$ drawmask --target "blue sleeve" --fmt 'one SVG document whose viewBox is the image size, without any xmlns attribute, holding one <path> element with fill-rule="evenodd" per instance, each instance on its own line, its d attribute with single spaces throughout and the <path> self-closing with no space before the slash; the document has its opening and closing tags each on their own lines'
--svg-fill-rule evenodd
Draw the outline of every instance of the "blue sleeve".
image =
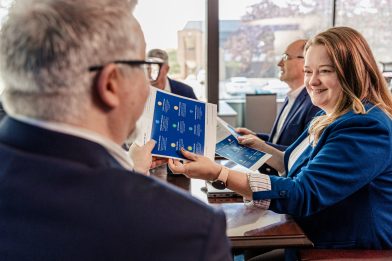
<svg viewBox="0 0 392 261">
<path fill-rule="evenodd" d="M 265 141 L 267 141 L 269 138 L 269 134 L 263 133 L 257 133 L 256 136 Z"/>
<path fill-rule="evenodd" d="M 268 196 L 272 199 L 270 209 L 279 213 L 286 213 L 295 216 L 308 216 L 320 211 L 327 207 L 335 204 L 351 195 L 369 183 L 382 172 L 390 163 L 387 159 L 391 159 L 391 130 L 382 121 L 363 115 L 357 115 L 329 127 L 325 130 L 314 150 L 315 155 L 311 155 L 309 161 L 297 170 L 299 172 L 292 178 L 286 178 L 271 176 L 271 191 Z"/>
<path fill-rule="evenodd" d="M 285 151 L 286 150 L 288 146 L 277 144 L 275 144 L 270 142 L 266 142 L 266 143 L 275 148 L 281 151 Z"/>
</svg>

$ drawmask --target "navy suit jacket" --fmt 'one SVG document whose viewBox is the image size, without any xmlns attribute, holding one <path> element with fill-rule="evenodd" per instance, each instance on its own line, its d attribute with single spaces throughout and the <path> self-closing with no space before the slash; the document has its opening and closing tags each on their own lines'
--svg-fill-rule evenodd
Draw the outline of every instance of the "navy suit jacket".
<svg viewBox="0 0 392 261">
<path fill-rule="evenodd" d="M 310 122 L 320 109 L 312 104 L 311 100 L 305 87 L 300 93 L 296 99 L 292 107 L 289 112 L 285 121 L 282 127 L 281 133 L 275 145 L 272 140 L 276 132 L 277 126 L 283 110 L 287 103 L 287 100 L 281 109 L 273 125 L 272 130 L 270 134 L 261 133 L 256 135 L 260 138 L 268 142 L 267 143 L 280 150 L 283 151 L 295 141 L 303 132 L 307 127 Z M 259 170 L 263 173 L 271 175 L 275 175 L 278 173 L 274 169 L 267 164 L 264 164 Z"/>
<path fill-rule="evenodd" d="M 196 199 L 174 187 L 159 180 L 126 170 L 120 166 L 102 146 L 84 139 L 43 129 L 6 117 L 0 125 L 0 260 L 230 260 L 230 253 L 228 241 L 225 235 L 226 224 L 223 212 L 213 209 Z"/>
<path fill-rule="evenodd" d="M 185 97 L 191 98 L 193 99 L 197 99 L 197 98 L 192 88 L 192 87 L 189 86 L 181 82 L 173 80 L 169 78 L 168 79 L 171 88 L 171 92 L 178 95 Z"/>
<path fill-rule="evenodd" d="M 0 121 L 6 114 L 6 113 L 3 108 L 1 101 L 0 99 Z"/>
<path fill-rule="evenodd" d="M 301 155 L 288 172 L 287 166 L 290 155 L 297 145 L 309 135 L 305 131 L 298 140 L 286 150 L 284 158 L 287 178 L 282 177 L 270 176 L 272 191 L 254 193 L 254 199 L 272 198 L 269 209 L 279 213 L 286 213 L 292 215 L 317 248 L 343 248 L 392 249 L 392 120 L 378 108 L 374 108 L 366 114 L 356 114 L 350 112 L 342 116 L 326 128 L 315 147 L 309 146 Z M 373 106 L 368 104 L 365 109 L 369 109 Z"/>
</svg>

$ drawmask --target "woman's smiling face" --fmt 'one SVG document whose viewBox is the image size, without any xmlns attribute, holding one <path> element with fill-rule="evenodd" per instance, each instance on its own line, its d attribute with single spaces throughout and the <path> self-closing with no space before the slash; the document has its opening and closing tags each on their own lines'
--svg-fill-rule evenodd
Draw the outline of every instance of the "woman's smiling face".
<svg viewBox="0 0 392 261">
<path fill-rule="evenodd" d="M 305 74 L 304 82 L 313 104 L 324 110 L 328 114 L 332 113 L 342 93 L 342 88 L 337 76 L 336 70 L 331 60 L 328 55 L 327 50 L 323 45 L 312 45 L 306 50 L 304 70 Z"/>
</svg>

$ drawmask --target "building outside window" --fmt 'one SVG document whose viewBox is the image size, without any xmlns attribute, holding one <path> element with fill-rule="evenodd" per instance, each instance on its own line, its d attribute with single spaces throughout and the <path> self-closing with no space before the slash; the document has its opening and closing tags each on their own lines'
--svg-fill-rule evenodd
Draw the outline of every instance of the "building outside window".
<svg viewBox="0 0 392 261">
<path fill-rule="evenodd" d="M 168 53 L 170 68 L 169 77 L 184 82 L 192 87 L 196 95 L 199 100 L 206 100 L 206 83 L 205 79 L 206 71 L 206 49 L 205 28 L 206 2 L 198 0 L 169 0 L 165 1 L 149 0 L 139 1 L 135 9 L 135 16 L 140 23 L 145 36 L 147 46 L 147 50 L 155 48 L 163 49 Z"/>
<path fill-rule="evenodd" d="M 348 26 L 354 28 L 363 34 L 370 46 L 376 59 L 379 63 L 381 70 L 392 88 L 392 52 L 390 51 L 392 40 L 392 30 L 390 24 L 392 24 L 392 0 L 336 0 L 336 26 Z"/>
<path fill-rule="evenodd" d="M 312 0 L 246 0 L 240 1 L 220 0 L 219 4 L 220 30 L 220 44 L 221 53 L 220 62 L 223 66 L 220 77 L 220 98 L 227 100 L 243 98 L 246 93 L 253 94 L 269 92 L 277 92 L 278 98 L 284 98 L 289 86 L 279 80 L 279 69 L 277 65 L 287 45 L 294 40 L 302 38 L 308 38 L 315 34 L 332 26 L 332 16 L 333 4 L 331 0 L 324 0 L 320 1 Z"/>
</svg>

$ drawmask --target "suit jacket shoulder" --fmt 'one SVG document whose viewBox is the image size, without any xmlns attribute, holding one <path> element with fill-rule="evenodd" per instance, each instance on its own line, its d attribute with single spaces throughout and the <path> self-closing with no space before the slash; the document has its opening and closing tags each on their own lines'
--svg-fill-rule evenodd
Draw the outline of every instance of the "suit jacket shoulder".
<svg viewBox="0 0 392 261">
<path fill-rule="evenodd" d="M 309 146 L 296 161 L 288 173 L 288 178 L 271 177 L 273 192 L 276 196 L 271 202 L 270 208 L 276 212 L 292 214 L 318 248 L 366 248 L 370 249 L 391 248 L 392 226 L 392 217 L 388 211 L 392 206 L 392 120 L 382 111 L 378 108 L 373 108 L 366 114 L 356 114 L 350 112 L 342 116 L 326 128 L 315 147 Z M 300 139 L 286 150 L 285 161 L 286 169 L 289 155 L 301 140 L 308 135 L 303 134 Z"/>
<path fill-rule="evenodd" d="M 123 169 L 100 145 L 75 137 L 46 130 L 6 118 L 0 125 L 0 156 L 1 160 L 0 177 L 0 194 L 1 198 L 0 213 L 0 253 L 7 253 L 7 260 L 183 260 L 230 260 L 230 254 L 228 241 L 225 235 L 226 225 L 224 214 L 218 210 L 210 208 L 179 189 L 153 178 Z"/>
<path fill-rule="evenodd" d="M 193 88 L 188 85 L 187 85 L 184 83 L 168 78 L 172 93 L 186 97 L 194 99 L 198 99 L 197 98 L 193 90 Z"/>
</svg>

